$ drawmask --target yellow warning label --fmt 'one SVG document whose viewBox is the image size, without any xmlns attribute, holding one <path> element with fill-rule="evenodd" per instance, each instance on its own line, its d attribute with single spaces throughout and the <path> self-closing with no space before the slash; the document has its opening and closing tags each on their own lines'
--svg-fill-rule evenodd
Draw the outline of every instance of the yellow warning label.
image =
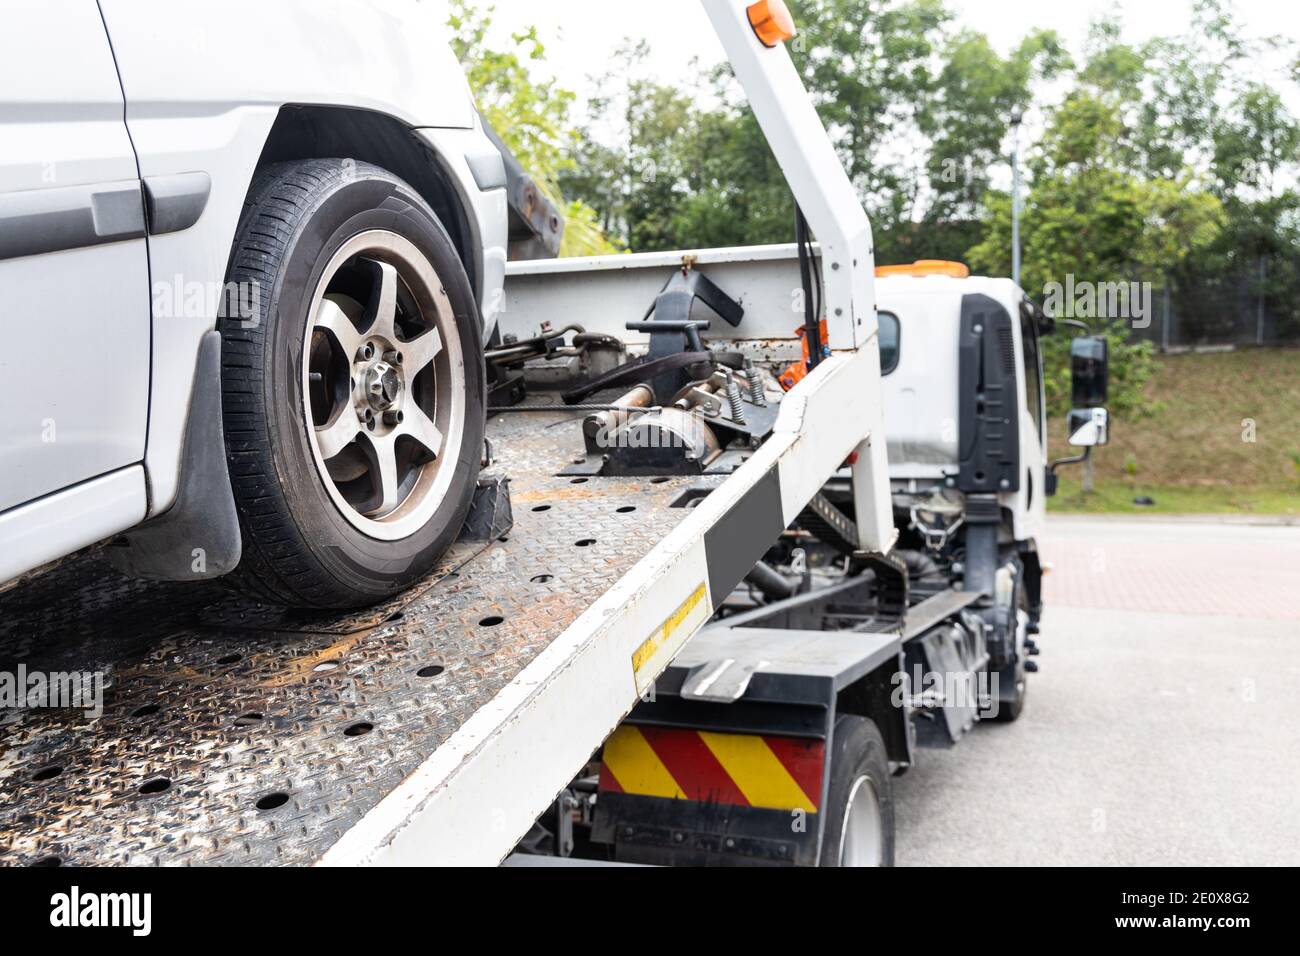
<svg viewBox="0 0 1300 956">
<path fill-rule="evenodd" d="M 673 638 L 680 633 L 682 640 L 675 643 L 680 645 L 708 615 L 707 586 L 701 582 L 696 588 L 650 636 L 637 648 L 632 657 L 632 663 L 638 691 L 643 691 L 642 671 L 666 649 L 675 650 Z"/>
</svg>

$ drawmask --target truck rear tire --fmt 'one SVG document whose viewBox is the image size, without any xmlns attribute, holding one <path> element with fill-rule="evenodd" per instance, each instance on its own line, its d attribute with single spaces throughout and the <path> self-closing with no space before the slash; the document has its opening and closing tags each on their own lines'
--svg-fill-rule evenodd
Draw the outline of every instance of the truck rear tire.
<svg viewBox="0 0 1300 956">
<path fill-rule="evenodd" d="M 997 712 L 992 719 L 996 722 L 1007 723 L 1015 722 L 1021 715 L 1025 706 L 1027 694 L 1027 673 L 1025 667 L 1026 651 L 1020 639 L 1018 618 L 1016 619 L 1017 635 L 1016 660 L 997 671 L 999 691 L 999 703 Z M 1029 608 L 1027 595 L 1023 584 L 1017 583 L 1017 595 L 1013 609 L 1013 615 L 1018 610 L 1028 613 Z"/>
<path fill-rule="evenodd" d="M 411 187 L 381 168 L 348 160 L 325 159 L 279 163 L 260 171 L 249 193 L 231 259 L 228 280 L 257 311 L 222 319 L 222 388 L 226 449 L 243 541 L 243 560 L 228 581 L 259 601 L 314 608 L 355 608 L 382 601 L 426 574 L 458 535 L 470 505 L 482 456 L 485 402 L 480 316 L 460 256 L 435 214 Z"/>
<path fill-rule="evenodd" d="M 895 839 L 891 779 L 884 740 L 874 722 L 864 717 L 845 715 L 837 718 L 832 737 L 830 783 L 825 804 L 826 819 L 820 866 L 893 866 Z"/>
</svg>

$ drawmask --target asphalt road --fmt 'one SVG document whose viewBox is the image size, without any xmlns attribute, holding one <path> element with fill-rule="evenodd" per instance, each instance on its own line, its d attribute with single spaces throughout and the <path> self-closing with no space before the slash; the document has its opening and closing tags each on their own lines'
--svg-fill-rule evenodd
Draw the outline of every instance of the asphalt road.
<svg viewBox="0 0 1300 956">
<path fill-rule="evenodd" d="M 1300 863 L 1300 528 L 1191 520 L 1137 520 L 1052 518 L 1046 557 L 1054 566 L 1047 579 L 1039 674 L 1031 675 L 1026 710 L 1014 725 L 983 724 L 951 750 L 921 750 L 916 766 L 895 782 L 898 865 L 1275 865 Z"/>
</svg>

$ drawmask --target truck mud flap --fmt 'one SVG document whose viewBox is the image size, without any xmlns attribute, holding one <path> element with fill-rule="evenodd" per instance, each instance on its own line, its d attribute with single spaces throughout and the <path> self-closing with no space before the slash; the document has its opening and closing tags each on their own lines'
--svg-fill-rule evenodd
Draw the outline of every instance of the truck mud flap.
<svg viewBox="0 0 1300 956">
<path fill-rule="evenodd" d="M 913 696 L 913 709 L 917 712 L 916 739 L 919 746 L 944 748 L 952 746 L 971 729 L 982 713 L 982 702 L 989 692 L 988 675 L 982 666 L 987 662 L 983 622 L 977 615 L 963 611 L 959 623 L 949 622 L 934 628 L 905 645 L 905 665 Z"/>
</svg>

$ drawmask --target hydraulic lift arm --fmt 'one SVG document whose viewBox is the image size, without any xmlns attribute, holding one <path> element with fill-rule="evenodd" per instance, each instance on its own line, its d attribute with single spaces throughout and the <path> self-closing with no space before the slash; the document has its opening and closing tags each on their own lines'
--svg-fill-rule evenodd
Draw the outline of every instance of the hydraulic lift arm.
<svg viewBox="0 0 1300 956">
<path fill-rule="evenodd" d="M 869 220 L 784 45 L 766 46 L 757 36 L 749 11 L 767 4 L 746 5 L 736 0 L 701 0 L 799 206 L 821 246 L 825 309 L 832 352 L 851 352 L 858 386 L 870 397 L 858 446 L 843 451 L 846 458 L 853 452 L 852 467 L 856 520 L 861 550 L 888 553 L 895 541 L 884 433 L 874 280 L 874 251 Z M 812 374 L 827 373 L 827 362 Z"/>
</svg>

